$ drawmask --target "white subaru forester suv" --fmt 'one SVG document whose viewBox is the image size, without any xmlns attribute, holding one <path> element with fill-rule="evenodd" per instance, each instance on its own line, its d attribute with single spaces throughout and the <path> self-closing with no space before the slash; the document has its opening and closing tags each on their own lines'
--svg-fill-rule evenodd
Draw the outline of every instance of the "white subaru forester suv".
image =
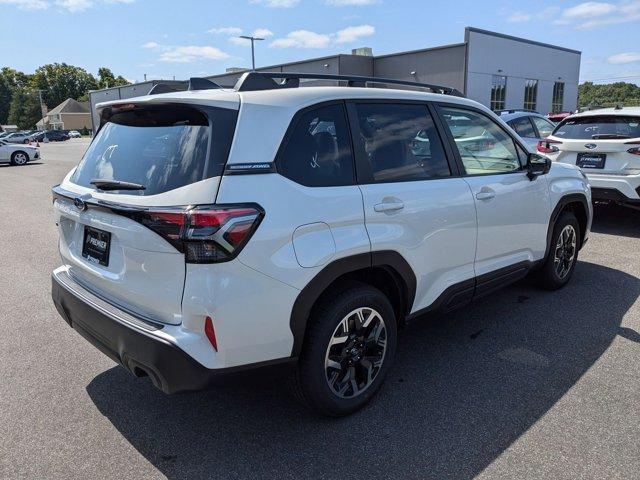
<svg viewBox="0 0 640 480">
<path fill-rule="evenodd" d="M 587 111 L 567 117 L 555 129 L 550 136 L 538 143 L 537 150 L 546 155 L 554 161 L 576 165 L 585 173 L 591 186 L 594 200 L 613 202 L 640 209 L 640 107 L 619 107 Z"/>
<path fill-rule="evenodd" d="M 149 376 L 153 384 L 167 393 L 204 388 L 227 374 L 252 369 L 273 369 L 288 373 L 295 393 L 309 408 L 328 416 L 346 415 L 363 406 L 378 390 L 394 360 L 398 331 L 407 321 L 431 311 L 456 308 L 534 271 L 543 287 L 557 290 L 571 279 L 579 251 L 589 234 L 592 216 L 590 187 L 579 169 L 527 151 L 525 143 L 491 111 L 445 87 L 371 78 L 251 72 L 244 75 L 233 89 L 220 88 L 204 79 L 192 79 L 188 91 L 167 93 L 162 84 L 144 97 L 99 104 L 100 128 L 82 161 L 52 190 L 63 265 L 53 272 L 52 298 L 60 314 L 83 337 L 136 376 Z M 423 91 L 365 87 L 379 83 L 421 86 Z M 300 88 L 303 79 L 311 78 L 317 85 Z M 331 80 L 343 86 L 325 86 Z"/>
</svg>

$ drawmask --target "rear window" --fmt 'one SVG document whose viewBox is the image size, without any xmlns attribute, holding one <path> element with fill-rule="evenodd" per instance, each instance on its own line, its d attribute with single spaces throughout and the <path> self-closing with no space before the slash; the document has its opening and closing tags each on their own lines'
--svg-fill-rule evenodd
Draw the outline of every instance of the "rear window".
<svg viewBox="0 0 640 480">
<path fill-rule="evenodd" d="M 588 117 L 581 117 L 565 120 L 557 126 L 552 135 L 562 138 L 573 139 L 600 139 L 633 138 L 640 137 L 640 117 L 624 116 L 592 116 Z"/>
<path fill-rule="evenodd" d="M 197 108 L 174 105 L 164 105 L 103 111 L 102 126 L 71 178 L 72 182 L 93 189 L 92 180 L 114 180 L 142 184 L 145 190 L 126 190 L 127 195 L 155 195 L 191 184 L 207 178 L 221 175 L 228 158 L 237 118 L 237 111 L 210 107 Z"/>
</svg>

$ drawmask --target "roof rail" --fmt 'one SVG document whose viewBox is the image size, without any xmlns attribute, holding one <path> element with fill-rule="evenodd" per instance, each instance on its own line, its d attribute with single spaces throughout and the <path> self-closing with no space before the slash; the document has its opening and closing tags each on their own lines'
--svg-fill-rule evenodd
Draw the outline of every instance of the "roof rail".
<svg viewBox="0 0 640 480">
<path fill-rule="evenodd" d="M 244 73 L 237 82 L 234 88 L 238 91 L 251 91 L 290 88 L 296 88 L 300 86 L 300 80 L 304 79 L 315 80 L 328 80 L 345 81 L 349 87 L 365 87 L 369 84 L 381 84 L 409 86 L 428 89 L 435 93 L 464 97 L 462 93 L 456 89 L 447 86 L 384 78 L 359 76 L 327 74 L 276 72 L 255 72 L 254 71 Z M 282 79 L 279 83 L 275 78 Z"/>
<path fill-rule="evenodd" d="M 214 82 L 204 78 L 194 77 L 190 77 L 187 90 L 190 91 L 203 90 L 214 89 L 218 89 L 223 88 Z"/>
</svg>

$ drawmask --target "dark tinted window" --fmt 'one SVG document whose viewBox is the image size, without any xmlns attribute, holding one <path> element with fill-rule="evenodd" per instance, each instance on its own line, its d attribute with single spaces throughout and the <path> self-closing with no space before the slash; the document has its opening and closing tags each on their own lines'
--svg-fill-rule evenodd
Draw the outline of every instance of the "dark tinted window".
<svg viewBox="0 0 640 480">
<path fill-rule="evenodd" d="M 318 107 L 307 111 L 298 117 L 291 133 L 277 161 L 279 173 L 296 182 L 308 186 L 339 186 L 353 184 L 353 159 L 349 131 L 344 110 L 343 104 L 332 104 Z"/>
<path fill-rule="evenodd" d="M 357 117 L 365 152 L 369 160 L 374 181 L 379 182 L 411 180 L 419 180 L 449 176 L 450 172 L 442 144 L 426 105 L 398 104 L 356 104 Z"/>
<path fill-rule="evenodd" d="M 590 116 L 588 117 L 578 117 L 567 119 L 560 124 L 553 133 L 553 135 L 562 138 L 574 139 L 623 138 L 635 138 L 640 137 L 640 117 L 624 116 Z"/>
<path fill-rule="evenodd" d="M 508 123 L 521 137 L 528 138 L 535 138 L 536 134 L 534 130 L 531 122 L 528 117 L 524 116 L 509 121 Z"/>
<path fill-rule="evenodd" d="M 217 108 L 206 108 L 205 113 L 193 108 L 173 105 L 133 108 L 104 113 L 102 126 L 80 163 L 71 180 L 75 183 L 92 188 L 91 181 L 95 179 L 127 181 L 144 185 L 146 190 L 125 192 L 132 195 L 155 195 L 211 177 L 221 175 L 227 160 L 237 118 L 237 111 Z"/>
</svg>

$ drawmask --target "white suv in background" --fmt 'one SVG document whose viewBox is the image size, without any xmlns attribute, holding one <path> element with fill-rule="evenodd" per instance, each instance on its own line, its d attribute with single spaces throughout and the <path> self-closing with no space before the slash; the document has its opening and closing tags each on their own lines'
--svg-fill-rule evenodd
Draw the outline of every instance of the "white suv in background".
<svg viewBox="0 0 640 480">
<path fill-rule="evenodd" d="M 624 107 L 593 110 L 569 116 L 558 125 L 550 136 L 538 143 L 537 149 L 555 161 L 579 166 L 587 176 L 591 185 L 594 200 L 612 201 L 624 205 L 640 208 L 640 107 Z"/>
<path fill-rule="evenodd" d="M 529 152 L 522 140 L 491 111 L 445 87 L 420 85 L 438 93 L 365 87 L 368 82 L 398 84 L 406 82 L 356 77 L 251 72 L 244 75 L 234 89 L 223 89 L 203 79 L 192 79 L 187 92 L 164 93 L 160 84 L 148 96 L 98 105 L 101 127 L 79 165 L 53 191 L 62 265 L 53 272 L 53 300 L 62 317 L 87 340 L 137 376 L 147 376 L 166 393 L 203 388 L 225 374 L 251 369 L 282 369 L 290 373 L 295 392 L 305 404 L 321 414 L 339 416 L 360 409 L 377 391 L 394 360 L 398 331 L 406 321 L 435 310 L 451 310 L 535 271 L 542 286 L 551 290 L 564 286 L 572 276 L 578 254 L 589 234 L 592 216 L 590 188 L 578 169 Z M 349 86 L 298 86 L 303 78 L 339 81 Z"/>
</svg>

